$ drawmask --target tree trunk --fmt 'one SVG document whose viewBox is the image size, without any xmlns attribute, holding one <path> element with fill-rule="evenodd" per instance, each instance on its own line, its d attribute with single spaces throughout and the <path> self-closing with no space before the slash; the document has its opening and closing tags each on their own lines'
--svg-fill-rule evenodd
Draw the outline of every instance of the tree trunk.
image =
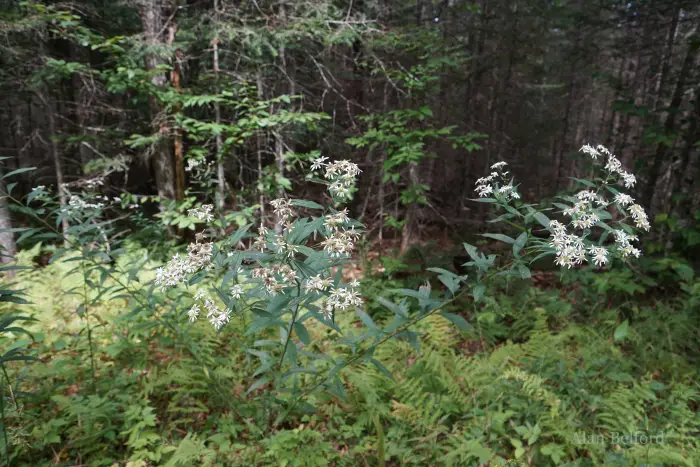
<svg viewBox="0 0 700 467">
<path fill-rule="evenodd" d="M 65 187 L 63 164 L 59 153 L 58 144 L 56 138 L 56 131 L 55 118 L 53 106 L 48 98 L 40 92 L 35 93 L 43 104 L 48 126 L 48 132 L 47 136 L 48 148 L 51 158 L 54 163 L 55 176 L 60 206 L 63 208 L 67 205 L 67 191 Z M 68 219 L 64 216 L 61 223 L 64 234 L 69 229 Z"/>
<path fill-rule="evenodd" d="M 222 140 L 222 135 L 218 132 L 215 139 L 215 145 L 217 169 L 217 194 L 216 198 L 218 208 L 221 212 L 225 207 L 226 187 L 224 164 L 222 150 L 223 145 Z M 213 67 L 214 77 L 216 84 L 216 93 L 220 93 L 219 84 L 219 40 L 217 38 L 212 41 L 213 51 Z M 215 120 L 218 126 L 221 122 L 221 111 L 219 102 L 215 102 Z M 214 8 L 217 25 L 219 20 L 219 15 L 218 0 L 214 0 Z"/>
<path fill-rule="evenodd" d="M 678 170 L 672 175 L 669 181 L 669 213 L 682 219 L 692 217 L 689 209 L 683 209 L 692 205 L 692 199 L 690 199 L 689 191 L 695 182 L 695 178 L 691 166 L 691 155 L 693 154 L 697 141 L 700 140 L 700 86 L 695 89 L 695 105 L 688 118 L 688 125 L 685 131 L 683 146 L 681 150 L 678 166 Z M 672 248 L 672 237 L 669 233 L 667 239 L 665 248 L 667 252 Z M 673 195 L 676 190 L 677 182 L 682 190 L 674 199 Z"/>
<path fill-rule="evenodd" d="M 262 136 L 259 131 L 256 139 L 257 147 L 257 159 L 258 181 L 259 200 L 261 216 L 261 223 L 264 224 L 265 218 L 265 196 L 264 185 L 263 162 L 263 143 Z M 259 101 L 263 101 L 264 92 L 263 88 L 262 71 L 258 69 L 256 78 L 257 90 L 257 97 Z"/>
<path fill-rule="evenodd" d="M 656 85 L 654 100 L 651 112 L 656 113 L 658 109 L 659 102 L 661 102 L 661 96 L 663 92 L 663 87 L 670 69 L 670 65 L 673 48 L 677 30 L 680 13 L 680 7 L 677 7 L 674 11 L 674 15 L 670 26 L 664 51 L 662 61 L 662 65 Z"/>
<path fill-rule="evenodd" d="M 174 130 L 173 152 L 174 156 L 175 188 L 175 199 L 179 201 L 184 200 L 185 182 L 184 161 L 183 130 L 178 125 Z M 181 93 L 181 71 L 180 58 L 181 52 L 176 49 L 173 59 L 173 68 L 170 75 L 170 80 L 171 84 L 177 93 Z M 168 29 L 168 36 L 167 45 L 173 45 L 177 29 L 177 25 L 173 24 Z M 173 106 L 173 116 L 177 121 L 177 116 L 182 110 L 182 105 L 178 103 Z"/>
<path fill-rule="evenodd" d="M 87 127 L 89 119 L 89 112 L 86 100 L 86 87 L 80 73 L 73 73 L 71 78 L 74 103 L 75 107 L 75 122 L 80 136 L 79 153 L 81 169 L 84 173 L 84 168 L 91 158 L 92 153 L 88 146 L 82 143 L 89 134 Z M 80 54 L 76 44 L 71 42 L 70 46 L 71 60 L 75 62 L 80 62 Z"/>
<path fill-rule="evenodd" d="M 582 38 L 582 25 L 580 20 L 577 20 L 577 31 L 572 53 L 567 86 L 567 97 L 560 136 L 557 157 L 556 178 L 555 182 L 557 190 L 563 174 L 564 156 L 567 149 L 567 138 L 569 130 L 577 75 L 576 69 L 578 60 L 577 59 Z M 583 2 L 579 2 L 579 13 L 584 8 Z"/>
<path fill-rule="evenodd" d="M 414 230 L 416 221 L 417 207 L 417 203 L 414 202 L 407 207 L 405 222 L 402 232 L 402 236 L 400 250 L 401 254 L 404 254 L 410 246 L 414 236 Z M 409 162 L 409 179 L 412 187 L 416 187 L 420 185 L 420 181 L 418 173 L 418 164 L 415 162 Z"/>
<path fill-rule="evenodd" d="M 0 168 L 0 264 L 6 264 L 13 259 L 17 252 L 17 248 L 13 233 L 7 230 L 12 228 L 11 219 L 6 196 L 6 186 L 5 181 L 1 179 L 3 174 Z"/>
<path fill-rule="evenodd" d="M 691 40 L 688 46 L 688 50 L 682 65 L 669 107 L 669 111 L 664 126 L 663 136 L 669 136 L 674 129 L 676 116 L 682 101 L 685 82 L 694 63 L 700 46 L 698 41 Z M 661 172 L 661 168 L 668 152 L 669 148 L 665 142 L 661 142 L 657 144 L 656 151 L 649 174 L 649 178 L 642 199 L 645 206 L 651 207 L 657 182 Z"/>
<path fill-rule="evenodd" d="M 175 175 L 173 160 L 168 141 L 157 142 L 151 161 L 155 177 L 158 196 L 164 200 L 171 200 L 175 198 L 175 189 L 174 185 Z M 162 45 L 161 38 L 163 27 L 163 12 L 160 0 L 142 0 L 139 10 L 146 41 L 146 45 L 150 48 L 155 48 L 159 45 Z M 157 131 L 167 134 L 167 126 L 158 123 L 162 118 L 161 114 L 162 110 L 156 96 L 152 95 L 149 100 L 149 106 L 153 125 Z M 153 71 L 164 62 L 153 52 L 145 55 L 146 70 Z M 155 86 L 165 85 L 167 77 L 163 74 L 153 75 L 152 82 Z M 160 208 L 163 209 L 163 203 Z"/>
</svg>

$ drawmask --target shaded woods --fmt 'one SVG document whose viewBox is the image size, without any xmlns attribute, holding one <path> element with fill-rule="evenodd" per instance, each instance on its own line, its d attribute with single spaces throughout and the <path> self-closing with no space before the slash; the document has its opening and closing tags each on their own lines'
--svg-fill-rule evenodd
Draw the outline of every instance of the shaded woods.
<svg viewBox="0 0 700 467">
<path fill-rule="evenodd" d="M 583 142 L 606 145 L 637 173 L 636 197 L 656 213 L 692 225 L 698 205 L 698 97 L 700 78 L 697 4 L 687 1 L 592 2 L 574 1 L 375 1 L 333 2 L 317 1 L 273 2 L 136 0 L 127 2 L 3 3 L 1 72 L 2 148 L 6 170 L 34 166 L 40 168 L 19 182 L 23 193 L 37 185 L 55 185 L 102 171 L 110 173 L 109 188 L 115 196 L 126 191 L 168 199 L 184 199 L 187 160 L 210 160 L 217 180 L 213 194 L 226 209 L 255 202 L 264 204 L 281 192 L 294 190 L 301 176 L 300 163 L 315 153 L 354 160 L 366 174 L 353 201 L 376 239 L 402 231 L 404 250 L 427 224 L 455 233 L 480 227 L 484 212 L 469 203 L 476 178 L 492 163 L 504 159 L 519 173 L 524 199 L 551 197 L 591 170 L 576 152 Z M 662 228 L 663 242 L 670 249 L 674 238 Z"/>
</svg>

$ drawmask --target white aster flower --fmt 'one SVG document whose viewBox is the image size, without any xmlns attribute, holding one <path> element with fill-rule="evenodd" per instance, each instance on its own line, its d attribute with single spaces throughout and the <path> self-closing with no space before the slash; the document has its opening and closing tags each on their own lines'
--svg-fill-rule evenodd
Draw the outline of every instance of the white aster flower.
<svg viewBox="0 0 700 467">
<path fill-rule="evenodd" d="M 312 164 L 311 169 L 313 171 L 318 170 L 327 164 L 325 164 L 325 161 L 329 159 L 326 157 L 319 157 L 317 158 L 312 160 Z"/>
<path fill-rule="evenodd" d="M 189 318 L 190 322 L 194 322 L 197 320 L 200 310 L 200 309 L 199 305 L 194 304 L 191 308 L 187 313 Z"/>
<path fill-rule="evenodd" d="M 292 201 L 289 199 L 281 198 L 270 201 L 272 202 L 269 203 L 273 206 L 274 212 L 279 219 L 278 223 L 282 224 L 286 222 L 294 216 L 294 212 L 292 209 Z"/>
<path fill-rule="evenodd" d="M 596 266 L 602 266 L 608 263 L 608 254 L 607 250 L 603 247 L 594 246 L 589 248 L 589 254 L 593 256 L 593 261 Z"/>
<path fill-rule="evenodd" d="M 625 171 L 621 171 L 620 174 L 623 180 L 623 183 L 626 188 L 630 188 L 634 186 L 636 182 L 636 179 L 634 175 Z"/>
<path fill-rule="evenodd" d="M 315 276 L 308 279 L 304 287 L 306 291 L 320 291 L 318 292 L 324 291 L 331 286 L 332 282 L 331 278 L 322 279 L 320 274 Z"/>
<path fill-rule="evenodd" d="M 621 170 L 622 166 L 620 161 L 613 155 L 610 155 L 606 164 L 605 168 L 608 172 L 613 173 L 617 173 Z"/>
<path fill-rule="evenodd" d="M 345 288 L 333 288 L 324 302 L 322 308 L 326 319 L 330 321 L 333 317 L 336 310 L 344 311 L 351 307 L 357 307 L 362 305 L 363 301 L 359 294 L 356 290 Z"/>
<path fill-rule="evenodd" d="M 204 221 L 209 222 L 213 220 L 214 218 L 211 212 L 213 209 L 213 205 L 202 205 L 202 206 L 188 210 L 188 216 L 197 218 Z"/>
<path fill-rule="evenodd" d="M 231 296 L 236 299 L 240 299 L 243 293 L 243 290 L 241 285 L 237 284 L 232 287 L 231 292 Z"/>
<path fill-rule="evenodd" d="M 635 200 L 630 196 L 626 194 L 621 193 L 616 195 L 614 199 L 615 203 L 625 206 L 632 204 Z"/>
<path fill-rule="evenodd" d="M 587 144 L 586 144 L 579 149 L 579 151 L 589 155 L 590 155 L 595 161 L 599 155 L 600 157 L 600 152 L 593 147 Z"/>
<path fill-rule="evenodd" d="M 475 191 L 479 191 L 478 192 L 479 197 L 483 197 L 493 193 L 493 187 L 490 185 L 479 185 L 475 190 Z"/>
<path fill-rule="evenodd" d="M 188 159 L 187 162 L 187 166 L 185 167 L 185 171 L 189 172 L 193 170 L 196 166 L 197 167 L 201 165 L 201 160 L 195 159 Z"/>
<path fill-rule="evenodd" d="M 633 204 L 633 205 L 629 207 L 629 211 L 633 218 L 637 227 L 643 229 L 647 231 L 650 229 L 650 225 L 648 221 L 647 215 L 644 210 L 641 206 L 637 204 Z"/>
</svg>

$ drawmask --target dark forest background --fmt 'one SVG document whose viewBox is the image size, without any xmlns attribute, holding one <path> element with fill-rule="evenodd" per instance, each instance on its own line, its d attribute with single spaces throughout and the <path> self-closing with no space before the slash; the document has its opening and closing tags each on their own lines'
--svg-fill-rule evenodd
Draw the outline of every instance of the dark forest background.
<svg viewBox="0 0 700 467">
<path fill-rule="evenodd" d="M 302 162 L 317 154 L 357 162 L 364 172 L 353 206 L 377 239 L 392 237 L 400 229 L 404 251 L 429 226 L 456 234 L 481 229 L 484 211 L 472 204 L 474 182 L 496 161 L 507 160 L 526 200 L 547 199 L 573 184 L 571 177 L 585 177 L 591 167 L 577 151 L 585 143 L 607 145 L 637 177 L 636 198 L 666 223 L 656 232 L 665 248 L 671 249 L 676 225 L 695 225 L 698 206 L 698 158 L 700 87 L 698 5 L 691 1 L 368 1 L 185 1 L 143 0 L 111 2 L 2 2 L 1 138 L 6 170 L 36 166 L 16 188 L 26 193 L 36 185 L 55 185 L 108 171 L 108 191 L 117 196 L 125 192 L 182 200 L 191 172 L 184 170 L 190 158 L 212 161 L 213 194 L 226 209 L 263 202 L 283 191 L 304 190 Z"/>
</svg>

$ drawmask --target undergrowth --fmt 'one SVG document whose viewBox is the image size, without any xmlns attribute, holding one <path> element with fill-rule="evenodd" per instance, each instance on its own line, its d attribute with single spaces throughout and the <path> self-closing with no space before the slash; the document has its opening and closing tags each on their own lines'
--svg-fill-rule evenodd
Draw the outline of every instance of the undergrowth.
<svg viewBox="0 0 700 467">
<path fill-rule="evenodd" d="M 312 393 L 305 404 L 308 414 L 296 414 L 277 427 L 273 422 L 277 414 L 267 412 L 259 397 L 277 397 L 261 387 L 247 393 L 257 365 L 253 342 L 244 333 L 249 316 L 232 322 L 220 332 L 202 322 L 190 326 L 182 313 L 171 313 L 166 303 L 134 315 L 120 298 L 104 299 L 90 313 L 95 369 L 86 357 L 88 343 L 82 296 L 64 292 L 82 289 L 83 275 L 68 273 L 71 262 L 55 262 L 43 268 L 19 272 L 17 277 L 35 304 L 21 306 L 36 321 L 26 325 L 34 337 L 5 335 L 3 344 L 28 347 L 42 362 L 11 362 L 8 367 L 16 405 L 8 407 L 5 414 L 15 465 L 307 465 L 496 465 L 510 460 L 526 465 L 694 465 L 700 462 L 700 391 L 697 366 L 700 325 L 696 282 L 685 276 L 685 294 L 659 304 L 625 295 L 625 288 L 605 292 L 614 302 L 600 303 L 595 290 L 583 293 L 573 285 L 553 291 L 530 287 L 527 280 L 508 284 L 496 283 L 491 298 L 477 304 L 468 300 L 455 303 L 451 311 L 470 317 L 471 329 L 459 329 L 441 315 L 432 315 L 415 326 L 420 335 L 419 349 L 406 340 L 391 340 L 376 349 L 374 357 L 381 365 L 359 364 L 342 372 L 345 399 L 325 393 Z M 341 335 L 322 325 L 308 324 L 313 347 L 306 350 L 336 357 L 349 352 Z M 397 284 L 375 277 L 365 278 L 363 286 L 379 292 Z M 338 325 L 352 332 L 357 316 L 349 312 L 338 316 Z M 653 442 L 615 442 L 630 434 L 656 436 Z M 141 280 L 144 284 L 152 279 L 154 264 L 144 264 Z M 40 249 L 22 252 L 19 263 L 28 264 Z M 607 282 L 599 273 L 579 279 L 584 282 Z M 135 261 L 142 254 L 135 248 L 124 261 Z M 376 321 L 383 318 L 368 308 Z"/>
</svg>

